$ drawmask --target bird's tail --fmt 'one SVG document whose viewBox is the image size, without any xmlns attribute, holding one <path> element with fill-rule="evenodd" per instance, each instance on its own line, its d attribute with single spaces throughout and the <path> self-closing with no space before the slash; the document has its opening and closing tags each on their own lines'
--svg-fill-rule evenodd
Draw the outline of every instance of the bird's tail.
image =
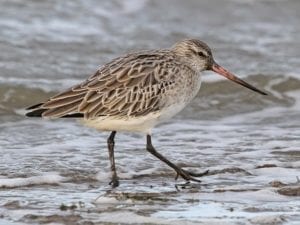
<svg viewBox="0 0 300 225">
<path fill-rule="evenodd" d="M 43 109 L 39 108 L 40 106 L 44 104 L 45 103 L 40 103 L 33 105 L 25 109 L 28 110 L 33 110 L 25 114 L 28 117 L 42 117 L 42 113 L 46 111 L 46 109 Z"/>
<path fill-rule="evenodd" d="M 39 106 L 40 106 L 44 104 L 45 103 L 41 103 L 34 105 L 27 108 L 25 109 L 27 110 L 33 110 L 25 114 L 28 117 L 43 117 L 43 113 L 44 113 L 49 109 L 39 108 Z M 81 113 L 72 113 L 70 114 L 64 115 L 57 117 L 60 118 L 80 118 L 85 116 Z"/>
<path fill-rule="evenodd" d="M 83 98 L 85 94 L 84 92 L 75 92 L 70 89 L 70 90 L 67 91 L 59 94 L 51 98 L 45 102 L 39 103 L 29 107 L 25 110 L 30 110 L 30 112 L 26 113 L 26 116 L 31 117 L 41 117 L 56 118 L 79 117 L 83 117 L 84 115 L 78 111 L 78 107 Z"/>
<path fill-rule="evenodd" d="M 25 114 L 27 117 L 42 117 L 42 114 L 48 109 L 37 109 L 32 111 L 31 111 Z"/>
</svg>

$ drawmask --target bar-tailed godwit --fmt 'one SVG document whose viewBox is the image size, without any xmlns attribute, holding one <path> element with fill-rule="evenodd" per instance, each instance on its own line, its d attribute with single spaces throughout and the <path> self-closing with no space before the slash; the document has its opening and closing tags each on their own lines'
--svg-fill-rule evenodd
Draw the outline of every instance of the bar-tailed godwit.
<svg viewBox="0 0 300 225">
<path fill-rule="evenodd" d="M 200 89 L 201 79 L 201 72 L 205 70 L 211 70 L 239 84 L 263 95 L 267 94 L 240 79 L 216 63 L 213 58 L 211 50 L 204 42 L 194 39 L 187 39 L 177 43 L 169 49 L 164 49 L 135 52 L 115 59 L 98 69 L 96 73 L 81 83 L 70 88 L 54 96 L 43 102 L 28 108 L 29 112 L 25 115 L 32 117 L 46 117 L 51 118 L 74 117 L 81 117 L 84 124 L 102 131 L 110 131 L 111 133 L 107 141 L 112 174 L 111 186 L 116 188 L 119 184 L 114 157 L 114 139 L 117 131 L 126 131 L 142 133 L 146 135 L 146 149 L 152 154 L 175 170 L 177 175 L 188 181 L 201 181 L 195 178 L 205 175 L 208 171 L 201 173 L 192 173 L 177 166 L 156 151 L 152 144 L 151 137 L 151 131 L 154 126 L 172 117 L 184 108 L 196 95 Z"/>
</svg>

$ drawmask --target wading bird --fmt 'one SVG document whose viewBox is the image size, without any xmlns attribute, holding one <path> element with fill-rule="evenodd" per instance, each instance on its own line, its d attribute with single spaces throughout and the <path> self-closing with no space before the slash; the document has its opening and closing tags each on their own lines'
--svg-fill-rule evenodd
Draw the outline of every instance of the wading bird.
<svg viewBox="0 0 300 225">
<path fill-rule="evenodd" d="M 32 117 L 60 118 L 71 117 L 82 118 L 83 123 L 98 130 L 111 132 L 107 140 L 112 176 L 111 185 L 116 188 L 119 184 L 115 165 L 114 152 L 114 139 L 117 131 L 139 132 L 146 135 L 146 149 L 152 154 L 175 170 L 177 175 L 188 181 L 201 181 L 195 178 L 206 175 L 208 171 L 201 173 L 195 173 L 182 169 L 164 157 L 153 147 L 151 139 L 151 131 L 154 126 L 172 117 L 184 108 L 196 95 L 200 88 L 202 71 L 211 70 L 245 87 L 264 95 L 266 93 L 245 82 L 215 62 L 210 48 L 203 42 L 195 39 L 187 39 L 177 43 L 169 49 L 142 51 L 128 54 L 117 58 L 106 64 L 96 71 L 96 73 L 84 81 L 54 96 L 43 102 L 28 108 L 29 112 L 25 115 Z"/>
</svg>

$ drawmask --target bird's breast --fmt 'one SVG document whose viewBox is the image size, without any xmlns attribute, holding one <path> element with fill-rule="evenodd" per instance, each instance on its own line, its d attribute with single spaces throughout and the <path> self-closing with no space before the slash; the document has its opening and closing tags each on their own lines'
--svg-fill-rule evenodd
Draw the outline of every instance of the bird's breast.
<svg viewBox="0 0 300 225">
<path fill-rule="evenodd" d="M 163 121 L 168 119 L 174 116 L 187 106 L 193 99 L 196 96 L 200 89 L 201 85 L 201 78 L 200 74 L 194 75 L 196 74 L 192 74 L 189 76 L 180 78 L 177 82 L 176 88 L 175 88 L 171 90 L 161 99 L 162 103 L 162 107 L 160 111 L 160 120 Z"/>
<path fill-rule="evenodd" d="M 162 102 L 164 102 L 164 105 L 168 106 L 173 105 L 177 105 L 179 104 L 184 106 L 188 104 L 195 97 L 199 91 L 201 86 L 201 75 L 198 73 L 187 73 L 181 76 L 178 76 L 174 85 L 174 87 L 166 92 L 165 96 L 162 97 Z"/>
</svg>

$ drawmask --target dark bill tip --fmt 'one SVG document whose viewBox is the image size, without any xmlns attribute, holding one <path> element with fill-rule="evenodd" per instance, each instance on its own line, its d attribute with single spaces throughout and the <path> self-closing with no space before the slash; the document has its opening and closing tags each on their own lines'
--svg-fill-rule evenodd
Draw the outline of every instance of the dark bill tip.
<svg viewBox="0 0 300 225">
<path fill-rule="evenodd" d="M 212 65 L 211 70 L 225 77 L 230 80 L 234 81 L 234 82 L 239 84 L 251 90 L 261 94 L 262 95 L 267 95 L 267 93 L 263 91 L 260 90 L 244 81 L 233 74 L 221 66 L 214 62 Z"/>
</svg>

